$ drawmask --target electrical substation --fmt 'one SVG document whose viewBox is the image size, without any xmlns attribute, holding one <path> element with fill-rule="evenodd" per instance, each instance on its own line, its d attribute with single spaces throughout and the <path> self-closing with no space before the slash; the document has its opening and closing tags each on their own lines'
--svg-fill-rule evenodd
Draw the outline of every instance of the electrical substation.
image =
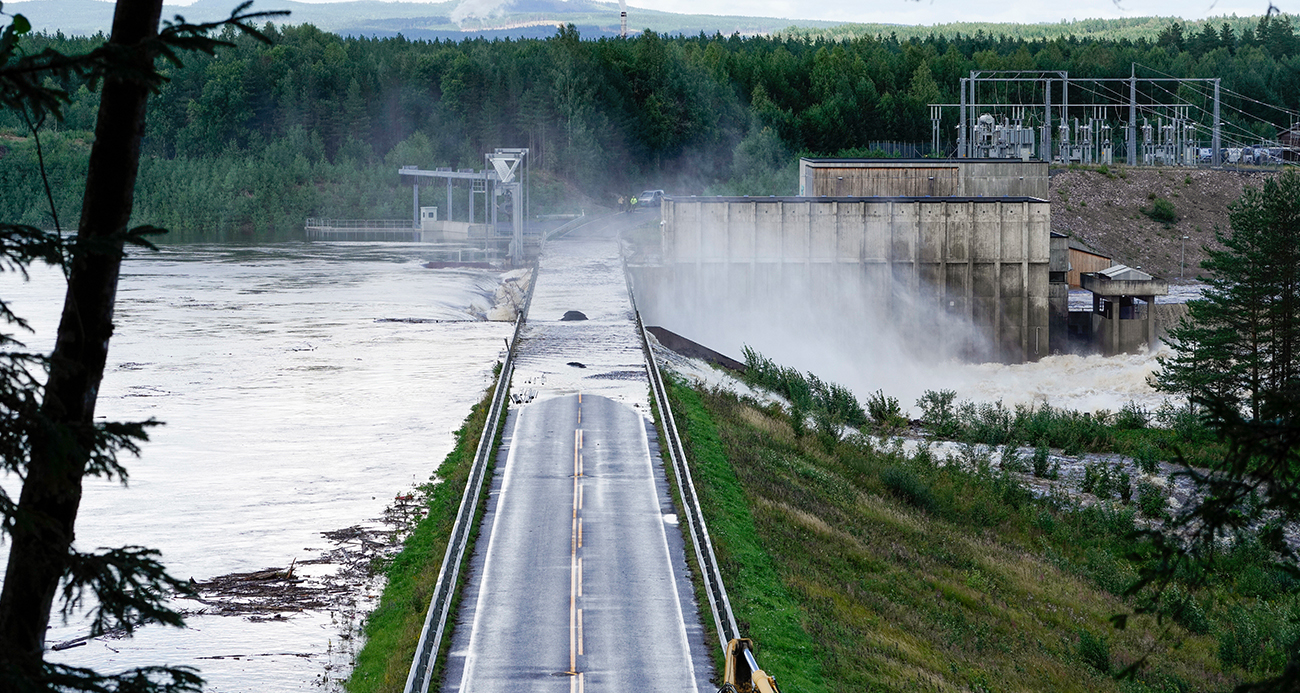
<svg viewBox="0 0 1300 693">
<path fill-rule="evenodd" d="M 1294 130 L 1268 124 L 1269 137 L 1223 120 L 1224 96 L 1220 78 L 1181 78 L 1165 75 L 1139 76 L 1135 64 L 1128 78 L 1073 77 L 1066 71 L 976 70 L 960 80 L 960 102 L 955 104 L 930 104 L 932 151 L 946 151 L 959 158 L 1042 160 L 1060 164 L 1154 166 L 1276 165 L 1295 158 L 1298 150 L 1288 133 Z M 949 127 L 955 128 L 955 149 L 946 135 Z M 1277 109 L 1293 120 L 1293 113 Z"/>
</svg>

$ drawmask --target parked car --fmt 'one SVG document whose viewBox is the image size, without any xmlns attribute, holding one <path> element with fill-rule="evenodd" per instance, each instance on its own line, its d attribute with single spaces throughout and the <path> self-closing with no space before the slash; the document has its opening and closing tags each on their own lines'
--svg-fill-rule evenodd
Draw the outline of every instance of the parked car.
<svg viewBox="0 0 1300 693">
<path fill-rule="evenodd" d="M 664 195 L 664 190 L 645 190 L 636 196 L 636 205 L 634 209 L 647 208 L 658 208 Z"/>
</svg>

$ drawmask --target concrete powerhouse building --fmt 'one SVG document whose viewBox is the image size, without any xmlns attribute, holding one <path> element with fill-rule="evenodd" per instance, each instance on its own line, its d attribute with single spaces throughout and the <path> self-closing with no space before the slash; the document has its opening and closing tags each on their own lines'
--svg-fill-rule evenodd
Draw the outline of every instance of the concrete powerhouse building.
<svg viewBox="0 0 1300 693">
<path fill-rule="evenodd" d="M 783 302 L 779 294 L 800 286 L 814 304 L 829 305 L 847 320 L 876 310 L 904 335 L 933 344 L 937 338 L 952 347 L 951 352 L 971 358 L 1013 362 L 1036 359 L 1049 353 L 1048 310 L 1050 212 L 1047 201 L 1026 197 L 921 197 L 763 198 L 714 197 L 710 198 L 667 198 L 663 204 L 662 265 L 650 291 L 639 285 L 638 299 L 651 322 L 673 324 L 657 317 L 679 309 L 703 315 L 737 310 L 754 313 Z"/>
</svg>

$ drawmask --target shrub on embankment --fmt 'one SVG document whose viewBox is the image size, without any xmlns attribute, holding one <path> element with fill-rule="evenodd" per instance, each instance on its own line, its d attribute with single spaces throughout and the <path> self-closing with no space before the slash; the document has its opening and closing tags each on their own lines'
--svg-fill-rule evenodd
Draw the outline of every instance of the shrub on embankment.
<svg viewBox="0 0 1300 693">
<path fill-rule="evenodd" d="M 1130 401 L 1118 411 L 1082 412 L 1044 404 L 1008 406 L 1002 403 L 958 401 L 953 390 L 929 390 L 915 403 L 921 414 L 920 423 L 933 438 L 994 446 L 1043 446 L 1060 449 L 1068 456 L 1088 452 L 1121 454 L 1135 459 L 1140 466 L 1157 460 L 1174 461 L 1182 460 L 1198 466 L 1207 466 L 1223 454 L 1224 448 L 1193 410 L 1168 404 L 1155 411 L 1149 411 Z"/>
<path fill-rule="evenodd" d="M 993 446 L 1021 446 L 1058 448 L 1068 456 L 1087 452 L 1123 454 L 1150 468 L 1157 460 L 1176 461 L 1180 460 L 1204 467 L 1223 453 L 1223 448 L 1193 410 L 1168 404 L 1153 412 L 1131 402 L 1117 411 L 1081 412 L 1040 403 L 1032 405 L 958 401 L 954 390 L 929 390 L 915 403 L 921 414 L 920 424 L 932 438 Z M 868 397 L 865 408 L 848 388 L 778 364 L 747 346 L 743 348 L 746 369 L 742 377 L 746 383 L 781 396 L 788 403 L 795 434 L 803 435 L 810 419 L 820 437 L 829 444 L 840 438 L 844 429 L 861 429 L 867 426 L 884 433 L 906 428 L 909 424 L 897 399 L 879 390 Z"/>
<path fill-rule="evenodd" d="M 775 406 L 763 407 L 724 392 L 709 392 L 672 384 L 673 402 L 741 630 L 758 641 L 760 662 L 786 690 L 958 690 L 1147 691 L 1220 690 L 1282 670 L 1300 618 L 1300 589 L 1260 545 L 1246 540 L 1220 561 L 1203 589 L 1167 589 L 1157 605 L 1163 617 L 1131 617 L 1125 630 L 1115 630 L 1108 620 L 1139 605 L 1123 593 L 1136 574 L 1128 555 L 1145 551 L 1134 537 L 1135 510 L 1115 502 L 1083 507 L 1061 497 L 1034 498 L 1012 474 L 938 464 L 925 452 L 907 456 L 899 447 L 879 449 L 859 435 L 827 445 L 824 435 L 797 435 L 788 413 Z M 1132 680 L 1117 680 L 1113 674 L 1141 661 Z"/>
<path fill-rule="evenodd" d="M 459 430 L 455 432 L 456 444 L 427 483 L 418 488 L 429 512 L 405 539 L 402 551 L 396 555 L 386 570 L 387 581 L 378 606 L 367 618 L 364 628 L 366 640 L 345 687 L 349 693 L 393 693 L 404 689 L 414 654 L 469 473 L 491 404 L 492 390 L 490 386 L 484 399 L 475 405 Z M 444 647 L 450 642 L 450 637 L 444 639 Z"/>
<path fill-rule="evenodd" d="M 797 415 L 796 426 L 802 427 L 804 417 L 810 415 L 822 432 L 838 434 L 839 427 L 846 426 L 856 428 L 866 425 L 870 420 L 853 393 L 847 388 L 839 384 L 823 381 L 811 372 L 806 375 L 793 368 L 781 366 L 745 345 L 743 352 L 746 368 L 744 375 L 746 382 L 771 391 L 784 397 Z M 877 419 L 880 424 L 889 422 Z"/>
</svg>

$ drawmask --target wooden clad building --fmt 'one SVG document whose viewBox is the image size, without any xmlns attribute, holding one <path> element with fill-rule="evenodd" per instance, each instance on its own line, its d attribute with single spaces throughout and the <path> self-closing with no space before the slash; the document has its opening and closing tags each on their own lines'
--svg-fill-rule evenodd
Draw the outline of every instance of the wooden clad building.
<svg viewBox="0 0 1300 693">
<path fill-rule="evenodd" d="M 1284 162 L 1300 162 L 1300 124 L 1296 124 L 1285 130 L 1279 132 L 1278 138 L 1282 148 L 1282 158 Z"/>
<path fill-rule="evenodd" d="M 1100 254 L 1087 249 L 1071 238 L 1069 250 L 1069 258 L 1070 268 L 1066 279 L 1071 289 L 1082 289 L 1081 274 L 1099 272 L 1109 268 L 1114 264 L 1112 258 Z"/>
</svg>

